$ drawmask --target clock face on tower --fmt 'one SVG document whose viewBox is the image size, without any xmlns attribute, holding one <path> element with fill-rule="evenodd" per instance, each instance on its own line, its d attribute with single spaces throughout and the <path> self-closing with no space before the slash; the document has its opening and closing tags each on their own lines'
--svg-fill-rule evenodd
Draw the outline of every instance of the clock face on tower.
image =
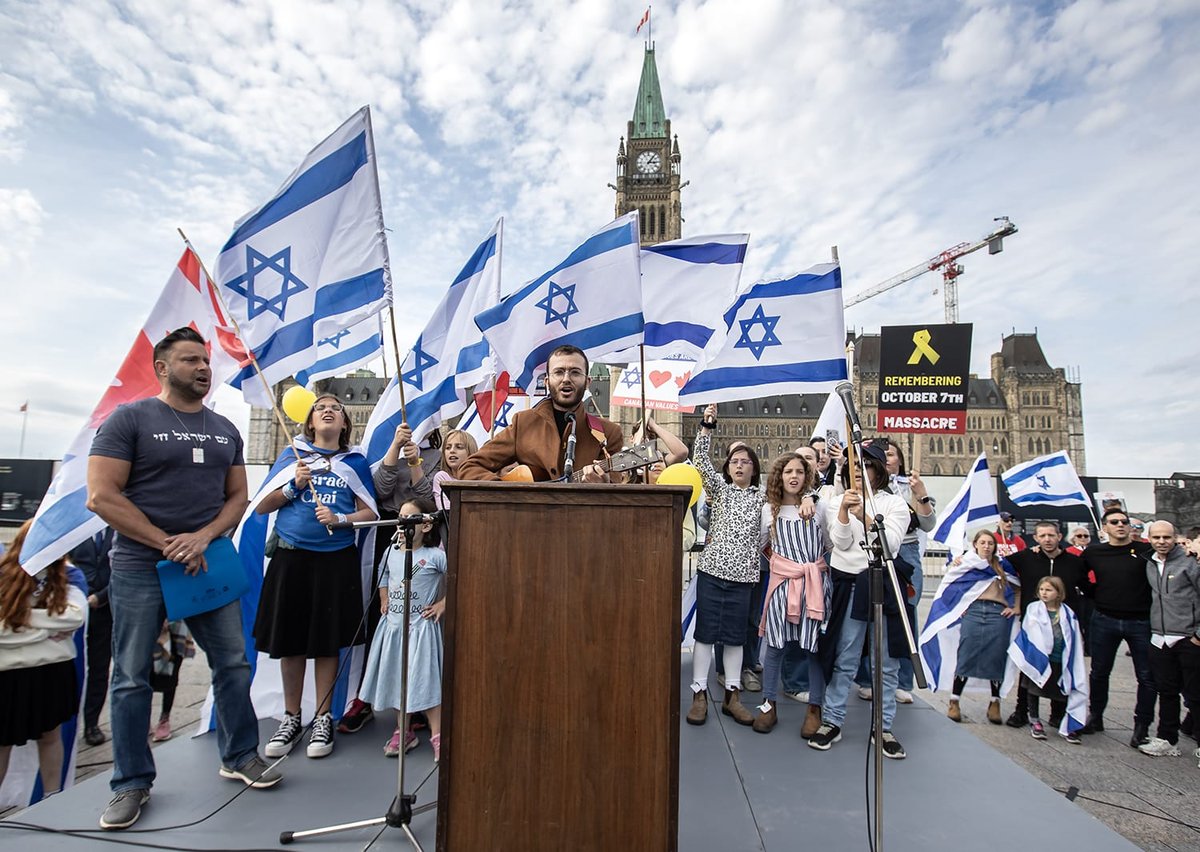
<svg viewBox="0 0 1200 852">
<path fill-rule="evenodd" d="M 660 172 L 661 163 L 661 159 L 657 152 L 650 151 L 644 151 L 637 156 L 636 165 L 639 172 L 643 174 L 653 174 Z"/>
</svg>

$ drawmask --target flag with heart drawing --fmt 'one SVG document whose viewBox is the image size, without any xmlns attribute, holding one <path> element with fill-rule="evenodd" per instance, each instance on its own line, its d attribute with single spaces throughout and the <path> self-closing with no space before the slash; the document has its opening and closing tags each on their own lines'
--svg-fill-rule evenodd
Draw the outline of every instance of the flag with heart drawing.
<svg viewBox="0 0 1200 852">
<path fill-rule="evenodd" d="M 690 412 L 694 411 L 694 406 L 679 406 L 678 393 L 690 377 L 695 365 L 693 361 L 681 359 L 665 359 L 645 362 L 645 384 L 646 406 L 651 409 Z M 612 388 L 612 401 L 613 405 L 640 407 L 642 403 L 642 365 L 633 362 L 621 370 Z"/>
</svg>

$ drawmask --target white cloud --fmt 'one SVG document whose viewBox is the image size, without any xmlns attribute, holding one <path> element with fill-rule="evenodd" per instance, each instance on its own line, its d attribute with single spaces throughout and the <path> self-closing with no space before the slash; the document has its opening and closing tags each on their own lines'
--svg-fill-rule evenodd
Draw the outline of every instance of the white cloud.
<svg viewBox="0 0 1200 852">
<path fill-rule="evenodd" d="M 950 2 L 682 0 L 653 8 L 658 65 L 665 103 L 683 155 L 685 233 L 750 230 L 747 277 L 784 274 L 822 260 L 838 244 L 850 293 L 989 230 L 992 216 L 1010 214 L 1022 230 L 999 256 L 970 255 L 961 290 L 963 319 L 975 322 L 976 369 L 983 373 L 1002 332 L 1037 328 L 1051 363 L 1083 369 L 1089 466 L 1104 473 L 1162 473 L 1195 466 L 1169 437 L 1191 428 L 1186 406 L 1165 407 L 1161 418 L 1144 416 L 1155 403 L 1143 352 L 1169 350 L 1169 383 L 1181 400 L 1196 397 L 1197 339 L 1149 308 L 1179 305 L 1200 287 L 1190 263 L 1200 212 L 1192 196 L 1200 69 L 1194 61 L 1200 14 L 1188 0 L 1081 0 L 1051 7 L 980 0 Z M 181 249 L 172 229 L 181 224 L 204 256 L 212 259 L 236 218 L 263 201 L 313 146 L 363 103 L 371 103 L 397 293 L 401 346 L 411 342 L 446 285 L 498 215 L 506 214 L 505 282 L 508 289 L 545 270 L 612 215 L 614 156 L 632 109 L 643 55 L 634 12 L 597 3 L 372 0 L 178 3 L 54 0 L 0 10 L 5 67 L 0 79 L 0 186 L 21 187 L 38 211 L 15 242 L 5 236 L 0 274 L 22 283 L 11 304 L 25 316 L 54 305 L 56 331 L 73 339 L 101 340 L 97 356 L 72 367 L 69 382 L 50 366 L 28 387 L 0 392 L 0 411 L 11 393 L 83 396 L 106 382 Z M 941 316 L 940 280 L 928 275 L 848 313 L 855 326 L 927 321 Z M 68 354 L 41 327 L 15 331 L 0 344 L 55 365 Z M 77 423 L 38 430 L 44 455 L 57 455 Z M 1162 449 L 1160 458 L 1132 457 L 1122 449 L 1128 433 Z M 13 247 L 37 255 L 36 289 Z M 55 247 L 40 231 L 54 221 Z"/>
<path fill-rule="evenodd" d="M 0 233 L 4 233 L 4 239 L 0 243 L 0 269 L 10 265 L 25 264 L 42 232 L 42 225 L 46 213 L 34 195 L 27 189 L 9 189 L 0 187 Z"/>
</svg>

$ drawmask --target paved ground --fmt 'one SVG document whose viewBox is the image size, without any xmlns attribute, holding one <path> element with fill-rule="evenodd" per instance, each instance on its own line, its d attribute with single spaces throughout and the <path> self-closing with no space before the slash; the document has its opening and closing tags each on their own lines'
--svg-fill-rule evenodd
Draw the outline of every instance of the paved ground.
<svg viewBox="0 0 1200 852">
<path fill-rule="evenodd" d="M 1055 791 L 1065 794 L 1069 787 L 1079 788 L 1076 803 L 1141 847 L 1156 852 L 1200 850 L 1200 768 L 1192 752 L 1198 745 L 1185 737 L 1180 746 L 1184 756 L 1149 758 L 1128 746 L 1131 731 L 1135 681 L 1130 659 L 1122 653 L 1117 657 L 1104 733 L 1084 738 L 1083 746 L 1070 746 L 1054 735 L 1044 742 L 1033 740 L 1027 730 L 991 725 L 986 721 L 986 696 L 965 696 L 963 702 L 964 728 L 1017 763 Z M 208 683 L 208 670 L 201 651 L 195 659 L 184 662 L 172 720 L 177 736 L 188 736 L 198 720 Z M 106 743 L 96 748 L 81 744 L 78 760 L 78 780 L 110 771 L 111 745 Z M 944 711 L 947 701 L 945 695 L 922 692 L 917 697 Z M 1005 716 L 1013 709 L 1011 699 L 1002 703 Z M 108 733 L 107 707 L 100 726 Z M 159 695 L 155 696 L 154 719 L 158 719 Z"/>
</svg>

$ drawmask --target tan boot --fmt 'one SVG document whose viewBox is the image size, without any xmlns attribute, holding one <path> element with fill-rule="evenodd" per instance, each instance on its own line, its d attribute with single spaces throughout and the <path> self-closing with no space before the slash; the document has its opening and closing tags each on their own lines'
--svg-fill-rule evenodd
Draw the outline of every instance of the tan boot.
<svg viewBox="0 0 1200 852">
<path fill-rule="evenodd" d="M 961 722 L 961 714 L 959 701 L 955 699 L 951 699 L 948 706 L 947 715 L 953 722 Z"/>
<path fill-rule="evenodd" d="M 707 694 L 705 690 L 702 690 L 693 694 L 693 702 L 686 716 L 686 720 L 688 724 L 697 725 L 702 725 L 705 723 L 707 714 Z"/>
<path fill-rule="evenodd" d="M 723 713 L 730 716 L 739 724 L 748 726 L 753 724 L 753 714 L 741 703 L 738 689 L 726 689 L 724 693 L 724 700 L 722 708 Z"/>
<path fill-rule="evenodd" d="M 987 718 L 990 723 L 997 725 L 1001 725 L 1003 721 L 1000 708 L 1000 703 L 999 699 L 994 699 L 989 702 L 987 713 Z"/>
<path fill-rule="evenodd" d="M 764 705 L 769 707 L 765 712 L 760 707 L 758 713 L 754 719 L 752 724 L 752 728 L 755 732 L 762 733 L 768 733 L 777 725 L 777 715 L 775 705 L 769 701 L 764 701 Z"/>
<path fill-rule="evenodd" d="M 819 728 L 821 724 L 821 705 L 809 704 L 804 722 L 802 726 L 801 733 L 802 738 L 807 739 L 811 738 Z"/>
</svg>

